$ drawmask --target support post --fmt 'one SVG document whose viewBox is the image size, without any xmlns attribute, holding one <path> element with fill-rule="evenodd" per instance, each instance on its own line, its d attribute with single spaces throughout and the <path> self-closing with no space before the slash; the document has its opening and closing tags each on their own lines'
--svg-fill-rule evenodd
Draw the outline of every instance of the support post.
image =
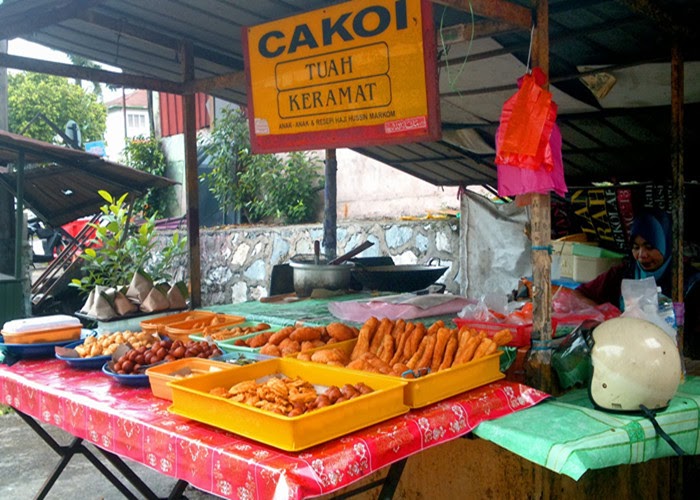
<svg viewBox="0 0 700 500">
<path fill-rule="evenodd" d="M 551 312 L 552 307 L 551 284 L 551 215 L 550 194 L 532 193 L 531 198 L 531 231 L 533 286 L 533 333 L 534 339 L 526 370 L 527 382 L 534 387 L 550 393 L 556 392 L 551 363 L 551 343 L 552 335 Z M 536 23 L 534 35 L 532 59 L 533 66 L 540 67 L 549 79 L 549 53 L 548 4 L 547 0 L 532 0 L 536 13 Z"/>
<path fill-rule="evenodd" d="M 23 256 L 24 200 L 24 185 L 25 163 L 25 152 L 21 149 L 18 153 L 18 161 L 16 167 L 16 197 L 15 220 L 15 266 L 14 273 L 17 280 L 22 279 L 24 274 L 23 265 Z"/>
<path fill-rule="evenodd" d="M 671 110 L 672 114 L 671 133 L 672 198 L 672 232 L 673 238 L 672 299 L 674 303 L 684 303 L 683 247 L 685 186 L 684 179 L 684 112 L 683 108 L 684 98 L 684 59 L 678 38 L 675 36 L 672 48 L 671 71 Z M 678 346 L 682 356 L 684 351 L 684 335 L 683 320 L 678 324 Z"/>
<path fill-rule="evenodd" d="M 190 283 L 190 292 L 191 308 L 201 307 L 201 256 L 199 232 L 200 227 L 199 206 L 199 188 L 197 154 L 196 133 L 196 108 L 195 95 L 191 93 L 183 95 L 183 125 L 185 145 L 186 201 L 187 207 Z M 183 82 L 190 82 L 194 80 L 194 67 L 193 48 L 190 41 L 183 41 L 180 52 L 183 70 Z"/>
<path fill-rule="evenodd" d="M 326 149 L 325 172 L 324 203 L 324 223 L 323 246 L 326 259 L 329 261 L 335 258 L 337 254 L 337 161 L 335 149 Z"/>
</svg>

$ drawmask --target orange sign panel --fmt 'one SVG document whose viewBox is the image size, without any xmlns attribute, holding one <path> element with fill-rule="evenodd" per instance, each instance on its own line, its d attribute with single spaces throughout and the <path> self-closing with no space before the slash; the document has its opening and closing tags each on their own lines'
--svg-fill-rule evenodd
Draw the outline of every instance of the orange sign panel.
<svg viewBox="0 0 700 500">
<path fill-rule="evenodd" d="M 255 152 L 274 152 L 304 149 L 317 149 L 437 139 L 440 134 L 435 41 L 430 2 L 426 0 L 356 0 L 331 7 L 244 29 L 243 37 L 245 45 L 252 147 Z"/>
</svg>

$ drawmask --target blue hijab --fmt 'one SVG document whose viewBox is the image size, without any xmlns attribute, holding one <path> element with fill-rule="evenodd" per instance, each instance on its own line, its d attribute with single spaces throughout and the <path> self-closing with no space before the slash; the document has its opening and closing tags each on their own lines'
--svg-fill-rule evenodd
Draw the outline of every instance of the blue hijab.
<svg viewBox="0 0 700 500">
<path fill-rule="evenodd" d="M 669 266 L 672 254 L 672 229 L 670 216 L 665 212 L 658 210 L 641 213 L 635 219 L 630 232 L 630 241 L 633 242 L 636 236 L 640 236 L 649 243 L 661 253 L 664 259 L 663 264 L 656 270 L 651 272 L 645 271 L 635 260 L 635 279 L 641 279 L 650 277 L 654 277 L 658 284 Z"/>
</svg>

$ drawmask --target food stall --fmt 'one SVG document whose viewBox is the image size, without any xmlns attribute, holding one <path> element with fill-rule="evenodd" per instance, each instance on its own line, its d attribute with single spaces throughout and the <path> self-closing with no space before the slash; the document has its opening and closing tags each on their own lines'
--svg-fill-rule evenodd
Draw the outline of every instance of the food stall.
<svg viewBox="0 0 700 500">
<path fill-rule="evenodd" d="M 434 470 L 453 470 L 455 463 L 466 467 L 465 463 L 455 460 L 459 458 L 474 462 L 477 455 L 489 470 L 491 474 L 483 473 L 478 475 L 480 485 L 487 485 L 492 493 L 494 487 L 490 482 L 481 480 L 485 477 L 493 477 L 495 471 L 507 471 L 509 475 L 513 469 L 525 471 L 531 481 L 524 481 L 519 485 L 523 491 L 550 494 L 565 490 L 573 494 L 582 496 L 586 493 L 593 491 L 593 483 L 599 483 L 595 492 L 602 493 L 601 489 L 609 485 L 611 489 L 616 485 L 629 485 L 629 491 L 637 492 L 632 486 L 632 477 L 643 476 L 648 479 L 644 484 L 650 486 L 649 491 L 666 491 L 675 487 L 675 482 L 667 478 L 672 477 L 670 469 L 677 468 L 677 463 L 672 463 L 670 459 L 662 459 L 643 464 L 637 468 L 624 469 L 613 467 L 619 463 L 603 462 L 600 476 L 596 474 L 583 476 L 583 481 L 587 484 L 566 482 L 566 478 L 561 479 L 556 475 L 549 475 L 525 462 L 515 459 L 510 455 L 504 455 L 499 447 L 489 447 L 483 440 L 471 441 L 454 439 L 445 445 L 450 445 L 450 452 L 439 448 L 435 450 L 436 454 L 422 453 L 415 457 L 419 459 L 426 457 L 420 468 L 421 473 L 411 474 L 411 478 L 416 477 L 420 481 L 424 481 L 422 487 L 433 486 L 438 480 Z M 185 96 L 185 118 L 187 162 L 187 178 L 188 204 L 190 208 L 188 218 L 191 249 L 190 256 L 190 276 L 192 280 L 193 304 L 196 307 L 200 306 L 200 255 L 198 227 L 196 166 L 193 102 L 192 92 L 229 85 L 234 86 L 244 87 L 241 74 L 217 74 L 212 79 L 203 81 L 200 86 L 195 79 L 194 56 L 195 51 L 190 44 L 184 43 L 178 64 L 182 64 L 182 72 L 185 82 L 179 89 Z M 535 328 L 545 342 L 551 338 L 551 323 L 549 315 L 550 296 L 549 275 L 549 261 L 547 253 L 549 245 L 549 195 L 537 195 L 532 199 L 533 214 L 532 241 L 535 252 L 534 265 L 534 280 L 536 289 L 534 294 L 535 314 Z M 432 441 L 435 436 L 453 435 L 447 429 L 452 431 L 454 427 L 460 427 L 460 435 L 466 433 L 466 427 L 461 427 L 461 420 L 455 421 L 451 420 L 453 414 L 463 414 L 463 406 L 452 404 L 452 400 L 448 399 L 446 405 L 435 403 L 435 407 L 429 406 L 424 409 L 415 409 L 408 413 L 409 419 L 414 415 L 418 416 L 417 424 L 419 429 L 429 431 L 424 434 L 419 433 L 418 439 L 423 443 Z M 41 406 L 36 408 L 27 403 L 17 394 L 28 393 L 32 395 L 37 394 L 38 383 L 31 383 L 32 373 L 16 374 L 23 364 L 13 370 L 2 367 L 3 378 L 4 396 L 18 405 L 21 412 L 25 403 L 27 409 L 33 416 L 58 415 L 57 421 L 70 420 L 63 418 L 64 414 L 47 411 Z M 471 2 L 476 3 L 481 13 L 491 14 L 498 19 L 510 18 L 507 13 L 517 13 L 519 22 L 515 23 L 521 29 L 530 27 L 531 17 L 531 11 L 514 3 L 499 2 L 497 7 L 506 8 L 506 15 L 499 8 L 488 10 L 483 2 Z M 545 42 L 547 38 L 546 28 L 547 2 L 537 2 L 538 32 L 537 39 L 536 62 L 547 70 L 547 58 L 546 53 L 549 47 Z M 154 440 L 163 446 L 152 450 L 145 461 L 152 463 L 163 464 L 164 468 L 170 468 L 172 464 L 168 459 L 158 460 L 167 457 L 172 448 L 158 439 Z M 513 434 L 498 431 L 494 432 L 484 431 L 484 435 L 506 449 L 513 449 L 507 444 Z M 434 408 L 444 409 L 448 406 L 446 414 L 451 416 L 444 421 L 446 426 L 434 425 L 424 412 L 430 412 Z M 487 402 L 485 410 L 490 415 L 501 416 L 495 407 L 490 406 L 497 398 L 489 397 L 484 400 L 477 389 L 466 393 L 468 398 L 474 395 Z M 505 387 L 504 392 L 515 397 L 514 401 L 522 402 L 520 393 L 513 386 L 503 386 L 504 382 L 491 382 L 487 387 L 495 388 Z M 253 450 L 256 464 L 260 461 L 260 457 L 266 458 L 267 454 L 252 446 L 246 440 L 245 444 L 232 444 L 233 449 Z M 586 464 L 575 467 L 567 464 L 564 460 L 565 467 L 554 468 L 557 472 L 564 471 L 572 477 L 580 473 L 582 469 L 590 467 Z M 41 373 L 45 367 L 47 372 L 52 372 L 56 361 L 48 362 L 33 362 L 29 364 Z M 641 434 L 637 423 L 622 422 L 620 428 L 632 432 L 626 433 L 637 437 Z M 286 489 L 289 484 L 286 480 L 274 482 L 275 492 L 278 486 L 282 495 L 292 490 Z M 255 481 L 260 477 L 264 484 L 270 484 L 267 473 L 268 469 L 260 466 L 260 476 L 254 475 Z M 308 456 L 303 453 L 299 456 L 304 462 L 308 459 L 322 467 L 324 462 L 316 462 L 314 455 Z M 468 168 L 474 168 L 478 170 L 485 170 L 484 165 L 478 161 L 471 161 Z M 402 443 L 391 440 L 388 445 L 392 451 L 397 448 L 402 450 Z M 41 400 L 45 400 L 51 404 L 59 404 L 52 402 L 51 394 L 40 392 Z M 95 413 L 95 418 L 102 421 L 111 421 L 111 416 Z M 167 426 L 177 426 L 179 421 L 168 415 Z M 512 484 L 512 476 L 508 475 L 498 484 L 505 485 Z M 549 381 L 547 373 L 543 371 L 542 385 L 547 386 Z M 464 489 L 456 490 L 462 485 L 452 482 L 446 482 L 457 491 L 468 491 Z M 693 393 L 693 381 L 689 380 L 687 390 L 688 395 Z M 286 470 L 275 474 L 275 478 L 287 478 Z M 191 473 L 193 484 L 201 484 L 196 482 L 201 476 L 195 473 Z M 533 457 L 533 462 L 550 464 L 548 460 Z M 67 408 L 75 410 L 76 414 L 80 414 L 80 405 L 74 405 Z M 387 434 L 391 435 L 392 431 L 382 428 L 378 432 L 383 435 Z M 108 447 L 110 443 L 110 439 L 102 439 L 101 446 Z M 355 472 L 358 468 L 351 466 L 344 477 Z M 649 459 L 652 455 L 643 453 L 634 456 Z M 546 427 L 548 423 L 536 418 L 537 424 Z M 133 428 L 130 423 L 124 426 L 128 434 Z M 28 65 L 27 61 L 14 61 L 16 65 Z M 639 442 L 638 438 L 629 440 L 635 447 Z M 73 401 L 72 397 L 62 393 L 66 401 Z M 325 491 L 312 490 L 309 494 L 320 494 Z M 103 19 L 96 24 L 106 25 L 110 24 Z M 112 436 L 112 427 L 108 425 L 108 437 Z M 514 415 L 518 416 L 524 414 L 527 410 L 522 410 Z M 114 450 L 126 452 L 130 449 L 128 445 L 126 450 L 120 448 Z M 546 408 L 547 402 L 540 406 L 532 409 Z M 444 415 L 438 415 L 438 421 L 443 422 Z M 129 30 L 132 35 L 139 31 L 133 28 Z M 452 155 L 457 148 L 453 146 L 449 150 Z M 666 451 L 661 451 L 658 456 L 667 456 Z M 511 407 L 513 401 L 507 400 L 506 406 Z M 660 474 L 649 473 L 655 470 L 664 472 Z M 404 456 L 398 455 L 394 457 L 400 461 Z M 483 460 L 483 455 L 495 460 Z M 580 410 L 569 408 L 574 414 Z M 517 422 L 513 425 L 517 429 L 521 424 Z M 509 464 L 510 468 L 502 467 L 503 463 Z M 10 58 L 3 58 L 4 61 L 13 62 Z M 342 437 L 338 446 L 344 446 Z M 455 4 L 455 2 L 437 2 L 440 3 Z M 562 443 L 554 443 L 552 447 L 556 447 Z M 245 464 L 250 464 L 254 460 L 248 460 Z M 661 478 L 658 482 L 654 482 L 654 478 Z M 264 124 L 261 124 L 261 130 L 265 130 Z M 85 401 L 83 394 L 79 401 Z M 410 441 L 414 444 L 409 446 L 416 446 L 416 441 Z M 401 7 L 404 2 L 396 2 Z M 608 481 L 600 481 L 601 476 Z M 240 314 L 244 311 L 232 311 Z M 396 420 L 404 417 L 392 417 Z M 687 453 L 696 453 L 693 449 Z M 612 491 L 620 493 L 620 489 Z M 387 146 L 388 151 L 394 151 Z M 246 475 L 246 481 L 251 476 Z M 683 395 L 687 393 L 684 388 Z M 497 424 L 501 419 L 495 420 Z M 153 83 L 140 80 L 145 83 Z M 533 439 L 538 440 L 536 435 Z M 547 417 L 546 413 L 542 418 Z M 400 159 L 399 164 L 403 163 Z"/>
</svg>

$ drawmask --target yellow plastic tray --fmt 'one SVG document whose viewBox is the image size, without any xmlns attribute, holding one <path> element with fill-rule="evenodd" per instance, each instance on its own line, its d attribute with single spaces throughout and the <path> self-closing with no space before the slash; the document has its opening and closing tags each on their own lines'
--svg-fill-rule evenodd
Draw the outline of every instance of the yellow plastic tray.
<svg viewBox="0 0 700 500">
<path fill-rule="evenodd" d="M 402 380 L 406 382 L 404 390 L 404 403 L 411 408 L 419 408 L 498 380 L 505 378 L 505 374 L 500 371 L 500 362 L 501 350 L 488 356 L 444 370 L 426 375 L 413 379 L 405 379 L 390 375 L 377 375 L 396 380 Z M 356 339 L 326 346 L 343 349 L 349 356 L 356 343 Z M 359 370 L 341 369 L 361 373 L 368 373 Z M 305 363 L 314 363 L 306 361 L 299 361 Z M 324 349 L 322 347 L 314 350 Z"/>
<path fill-rule="evenodd" d="M 168 409 L 174 413 L 215 426 L 286 451 L 296 451 L 308 448 L 384 420 L 407 412 L 408 408 L 403 402 L 404 381 L 374 374 L 303 362 L 293 359 L 285 358 L 265 361 L 230 370 L 169 382 L 173 395 L 173 405 Z M 324 388 L 333 385 L 340 387 L 347 383 L 354 384 L 362 382 L 373 388 L 374 392 L 334 405 L 315 410 L 296 417 L 287 417 L 213 395 L 208 392 L 215 387 L 230 387 L 237 383 L 280 373 L 292 377 L 297 377 Z"/>
<path fill-rule="evenodd" d="M 171 324 L 181 322 L 190 319 L 202 319 L 208 317 L 213 317 L 216 313 L 208 311 L 198 311 L 184 311 L 179 313 L 171 314 L 163 316 L 142 321 L 140 324 L 141 329 L 147 333 L 154 333 L 165 334 L 165 327 Z"/>
<path fill-rule="evenodd" d="M 172 400 L 172 390 L 166 383 L 188 377 L 211 373 L 229 369 L 234 369 L 239 367 L 223 361 L 218 361 L 200 358 L 183 358 L 181 359 L 158 365 L 148 368 L 145 372 L 148 376 L 153 395 L 162 399 Z"/>
</svg>

